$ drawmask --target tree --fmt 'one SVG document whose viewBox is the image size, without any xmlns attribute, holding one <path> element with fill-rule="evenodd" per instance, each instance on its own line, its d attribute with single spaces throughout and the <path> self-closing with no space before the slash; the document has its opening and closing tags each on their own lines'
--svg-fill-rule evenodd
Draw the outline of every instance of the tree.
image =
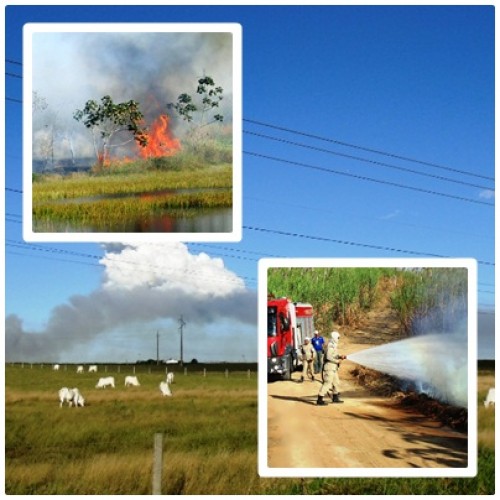
<svg viewBox="0 0 500 500">
<path fill-rule="evenodd" d="M 96 100 L 88 100 L 82 110 L 76 110 L 73 116 L 75 120 L 82 122 L 86 127 L 92 131 L 94 143 L 94 148 L 96 155 L 98 168 L 100 171 L 107 161 L 109 161 L 110 149 L 114 147 L 122 146 L 134 140 L 141 146 L 147 145 L 147 137 L 145 129 L 142 127 L 143 121 L 143 115 L 139 108 L 139 104 L 133 100 L 115 104 L 110 96 L 102 96 L 100 105 Z M 111 143 L 117 134 L 124 131 L 132 132 L 132 138 L 118 144 Z"/>
<path fill-rule="evenodd" d="M 176 103 L 170 103 L 166 106 L 170 109 L 174 109 L 186 122 L 192 122 L 194 118 L 194 113 L 199 112 L 199 118 L 198 127 L 202 127 L 211 123 L 223 121 L 223 115 L 219 113 L 214 114 L 211 121 L 207 121 L 209 111 L 216 110 L 223 98 L 223 88 L 219 86 L 216 87 L 213 79 L 208 75 L 198 79 L 198 84 L 196 92 L 200 96 L 197 101 L 202 101 L 196 105 L 192 96 L 186 93 L 180 94 Z"/>
</svg>

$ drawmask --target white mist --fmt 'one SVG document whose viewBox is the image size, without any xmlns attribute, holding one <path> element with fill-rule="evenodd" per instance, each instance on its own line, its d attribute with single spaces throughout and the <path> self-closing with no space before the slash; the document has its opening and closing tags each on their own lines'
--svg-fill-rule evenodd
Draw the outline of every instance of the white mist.
<svg viewBox="0 0 500 500">
<path fill-rule="evenodd" d="M 348 359 L 366 367 L 394 376 L 400 379 L 413 382 L 423 392 L 436 399 L 459 406 L 467 407 L 468 384 L 467 345 L 467 336 L 463 334 L 439 334 L 421 335 L 364 350 L 347 356 Z"/>
</svg>

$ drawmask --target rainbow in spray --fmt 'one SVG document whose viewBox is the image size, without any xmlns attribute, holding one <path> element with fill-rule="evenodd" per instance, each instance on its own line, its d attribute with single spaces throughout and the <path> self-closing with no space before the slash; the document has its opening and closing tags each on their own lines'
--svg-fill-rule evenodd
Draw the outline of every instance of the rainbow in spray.
<svg viewBox="0 0 500 500">
<path fill-rule="evenodd" d="M 467 336 L 463 334 L 453 334 L 441 333 L 415 336 L 410 338 L 371 348 L 348 355 L 347 359 L 364 366 L 395 377 L 403 381 L 412 381 L 419 390 L 438 400 L 459 406 L 468 407 L 468 390 Z"/>
</svg>

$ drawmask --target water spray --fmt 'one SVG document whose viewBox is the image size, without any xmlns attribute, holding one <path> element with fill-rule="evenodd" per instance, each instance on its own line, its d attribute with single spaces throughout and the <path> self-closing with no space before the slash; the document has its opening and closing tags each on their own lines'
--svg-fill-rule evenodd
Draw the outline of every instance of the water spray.
<svg viewBox="0 0 500 500">
<path fill-rule="evenodd" d="M 463 334 L 449 334 L 441 333 L 417 336 L 368 349 L 348 355 L 347 359 L 364 366 L 395 377 L 403 381 L 413 382 L 419 391 L 441 401 L 467 408 L 468 402 L 468 391 L 467 336 Z"/>
</svg>

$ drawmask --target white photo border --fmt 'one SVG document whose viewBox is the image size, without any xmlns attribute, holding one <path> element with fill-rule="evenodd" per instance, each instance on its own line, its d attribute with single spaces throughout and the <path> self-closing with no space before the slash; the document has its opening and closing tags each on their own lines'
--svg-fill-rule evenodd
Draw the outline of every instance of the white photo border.
<svg viewBox="0 0 500 500">
<path fill-rule="evenodd" d="M 258 391 L 258 473 L 262 477 L 472 477 L 477 475 L 477 319 L 477 260 L 470 258 L 452 258 L 428 259 L 424 258 L 408 259 L 375 258 L 369 259 L 355 258 L 351 259 L 337 258 L 276 258 L 276 259 L 260 259 L 258 271 Z M 467 467 L 457 468 L 287 468 L 272 468 L 268 466 L 267 373 L 267 352 L 265 339 L 267 330 L 267 278 L 269 268 L 353 268 L 357 267 L 418 268 L 422 267 L 449 268 L 466 268 L 468 280 L 468 432 Z"/>
<path fill-rule="evenodd" d="M 235 23 L 119 23 L 26 23 L 23 28 L 23 226 L 23 238 L 29 242 L 119 242 L 125 240 L 132 242 L 167 242 L 171 241 L 192 242 L 240 242 L 242 238 L 242 61 L 242 25 Z M 227 232 L 185 233 L 178 232 L 168 233 L 151 232 L 139 233 L 108 232 L 33 232 L 32 166 L 32 77 L 30 69 L 32 65 L 32 38 L 34 33 L 50 33 L 73 32 L 133 32 L 142 33 L 147 32 L 184 33 L 228 33 L 232 34 L 233 94 L 232 100 L 233 168 L 233 183 L 232 230 Z"/>
</svg>

